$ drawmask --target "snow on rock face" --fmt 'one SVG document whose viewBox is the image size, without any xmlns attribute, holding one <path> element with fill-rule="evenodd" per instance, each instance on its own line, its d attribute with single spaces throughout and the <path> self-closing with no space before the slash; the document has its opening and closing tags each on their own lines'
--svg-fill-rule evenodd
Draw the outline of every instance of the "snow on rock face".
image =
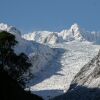
<svg viewBox="0 0 100 100">
<path fill-rule="evenodd" d="M 72 32 L 71 33 L 75 40 L 84 40 L 84 37 L 82 35 L 82 31 L 79 25 L 77 24 L 73 24 L 75 25 L 72 25 L 68 32 L 68 33 Z"/>
<path fill-rule="evenodd" d="M 61 35 L 64 41 L 71 41 L 76 40 L 80 41 L 84 40 L 83 35 L 82 37 L 82 32 L 79 25 L 77 24 L 73 24 L 69 30 L 64 30 L 59 33 L 60 37 Z"/>
<path fill-rule="evenodd" d="M 23 52 L 24 53 L 28 56 L 29 56 L 30 59 L 33 65 L 32 69 L 31 67 L 31 72 L 34 73 L 35 73 L 43 69 L 43 67 L 45 67 L 47 65 L 54 55 L 54 53 L 52 49 L 48 46 L 38 43 L 28 40 L 23 39 L 21 36 L 21 32 L 19 30 L 12 26 L 5 24 L 1 23 L 0 26 L 0 31 L 5 31 L 9 32 L 14 35 L 15 35 L 16 39 L 18 42 L 14 48 L 16 54 L 19 54 Z"/>
<path fill-rule="evenodd" d="M 45 31 L 38 31 L 40 32 L 35 32 L 23 35 L 22 37 L 28 40 L 31 40 L 36 41 L 40 43 L 45 43 L 54 44 L 58 42 L 58 35 L 57 37 L 56 33 Z"/>
</svg>

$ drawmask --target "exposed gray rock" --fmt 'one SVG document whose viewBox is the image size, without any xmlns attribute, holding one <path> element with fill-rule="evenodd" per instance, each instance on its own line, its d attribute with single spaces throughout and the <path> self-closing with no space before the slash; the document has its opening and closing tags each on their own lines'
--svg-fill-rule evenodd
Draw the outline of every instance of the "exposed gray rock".
<svg viewBox="0 0 100 100">
<path fill-rule="evenodd" d="M 99 88 L 100 86 L 100 51 L 99 51 L 98 55 L 92 59 L 89 63 L 85 65 L 75 77 L 73 81 L 72 80 L 72 84 L 82 85 L 83 87 L 83 85 L 91 88 Z"/>
</svg>

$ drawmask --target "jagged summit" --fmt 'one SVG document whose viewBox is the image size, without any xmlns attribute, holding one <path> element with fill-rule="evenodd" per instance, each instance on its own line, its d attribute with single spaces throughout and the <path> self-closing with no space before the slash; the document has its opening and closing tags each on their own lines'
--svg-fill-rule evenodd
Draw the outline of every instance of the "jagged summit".
<svg viewBox="0 0 100 100">
<path fill-rule="evenodd" d="M 70 31 L 74 34 L 72 35 L 78 35 L 76 34 L 80 35 L 78 34 L 82 35 L 82 31 L 83 31 L 81 27 L 76 23 L 72 25 L 69 30 Z"/>
<path fill-rule="evenodd" d="M 76 23 L 74 23 L 71 27 L 70 29 L 74 31 L 75 30 L 79 30 L 80 28 L 80 26 Z"/>
<path fill-rule="evenodd" d="M 58 34 L 63 38 L 64 41 L 71 41 L 75 40 L 80 41 L 85 40 L 83 34 L 84 33 L 82 29 L 83 28 L 79 28 L 81 27 L 76 23 L 74 24 L 68 29 L 62 31 Z"/>
</svg>

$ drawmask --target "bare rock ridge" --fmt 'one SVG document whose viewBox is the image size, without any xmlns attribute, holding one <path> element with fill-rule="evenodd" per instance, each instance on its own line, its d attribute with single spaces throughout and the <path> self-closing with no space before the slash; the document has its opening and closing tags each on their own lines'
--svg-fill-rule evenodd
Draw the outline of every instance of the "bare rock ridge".
<svg viewBox="0 0 100 100">
<path fill-rule="evenodd" d="M 99 51 L 98 55 L 92 59 L 89 63 L 85 65 L 75 77 L 73 81 L 72 80 L 72 84 L 83 85 L 81 86 L 85 85 L 83 86 L 88 86 L 90 88 L 100 88 L 100 51 Z"/>
</svg>

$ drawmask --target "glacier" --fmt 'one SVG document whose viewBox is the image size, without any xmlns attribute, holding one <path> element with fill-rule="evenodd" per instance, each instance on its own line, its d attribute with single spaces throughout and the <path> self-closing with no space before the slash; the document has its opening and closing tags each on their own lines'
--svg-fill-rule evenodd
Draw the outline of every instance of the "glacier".
<svg viewBox="0 0 100 100">
<path fill-rule="evenodd" d="M 100 100 L 100 94 L 99 96 L 100 92 L 100 50 L 97 55 L 85 65 L 81 68 L 81 69 L 75 76 L 70 85 L 70 87 L 67 92 L 62 95 L 56 97 L 51 100 Z"/>
</svg>

